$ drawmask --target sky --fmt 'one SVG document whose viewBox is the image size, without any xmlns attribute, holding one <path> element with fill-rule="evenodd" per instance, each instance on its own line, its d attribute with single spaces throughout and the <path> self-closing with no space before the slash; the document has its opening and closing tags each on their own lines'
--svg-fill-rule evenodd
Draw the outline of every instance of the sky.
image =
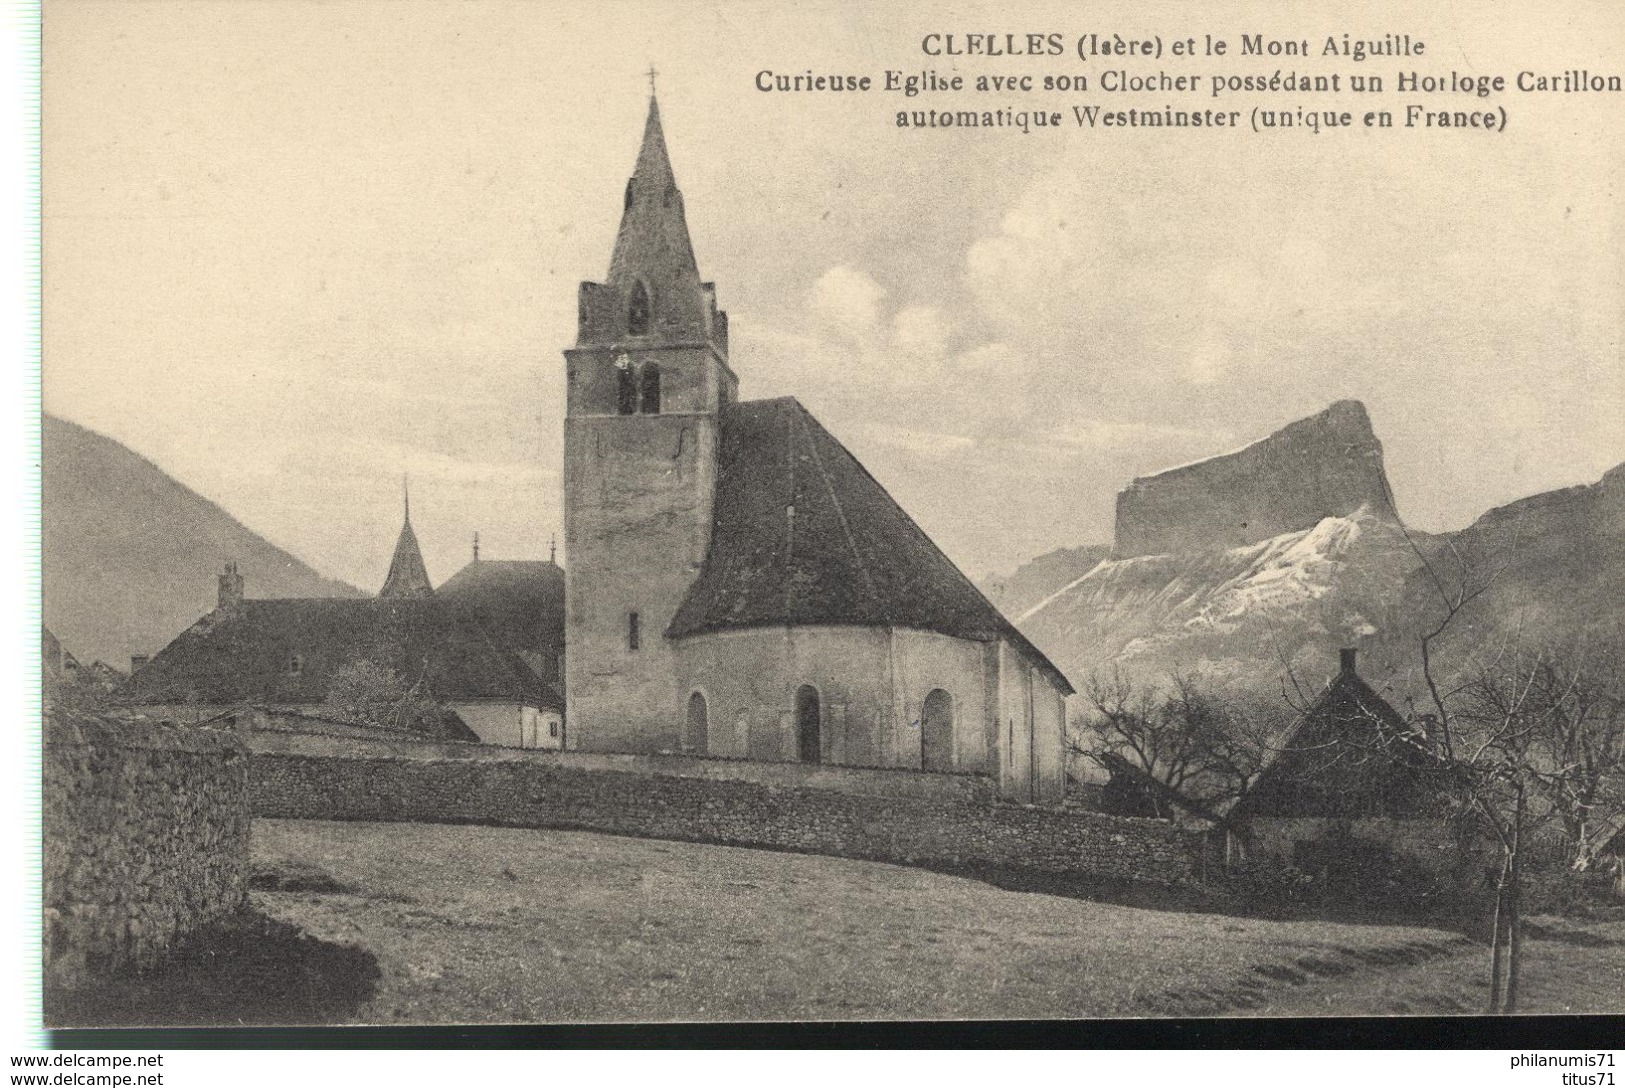
<svg viewBox="0 0 1625 1088">
<path fill-rule="evenodd" d="M 410 475 L 414 525 L 437 582 L 466 563 L 476 530 L 486 558 L 540 558 L 561 526 L 563 348 L 573 343 L 576 283 L 604 277 L 647 106 L 650 66 L 699 264 L 730 315 L 731 359 L 745 397 L 798 396 L 973 578 L 1000 573 L 1055 547 L 1111 542 L 1114 495 L 1136 475 L 1236 448 L 1344 397 L 1366 403 L 1402 515 L 1420 529 L 1449 530 L 1521 495 L 1594 480 L 1625 457 L 1625 94 L 1383 95 L 1382 107 L 1507 108 L 1507 132 L 1361 128 L 1359 96 L 1055 93 L 959 95 L 761 93 L 756 73 L 1028 75 L 1155 72 L 1499 74 L 1579 68 L 1625 76 L 1625 8 L 1609 3 L 1359 5 L 1332 16 L 1321 3 L 1077 6 L 942 4 L 613 4 L 479 0 L 46 0 L 44 79 L 44 402 L 47 410 L 119 440 L 326 574 L 377 590 L 400 523 L 400 479 Z M 932 57 L 921 51 L 927 33 L 1083 33 L 1310 40 L 1312 58 Z M 1071 123 L 1071 106 L 1160 108 L 1174 98 L 1181 107 L 1353 109 L 1355 128 L 1323 131 L 1092 129 Z M 896 110 L 975 106 L 1065 110 L 1058 131 L 896 130 Z M 1405 32 L 1428 43 L 1424 58 L 1322 59 L 1320 42 Z"/>
</svg>

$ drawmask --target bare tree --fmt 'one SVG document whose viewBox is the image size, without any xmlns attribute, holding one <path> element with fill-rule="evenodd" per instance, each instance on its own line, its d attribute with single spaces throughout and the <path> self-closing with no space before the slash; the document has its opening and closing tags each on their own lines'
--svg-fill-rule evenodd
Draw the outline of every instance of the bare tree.
<svg viewBox="0 0 1625 1088">
<path fill-rule="evenodd" d="M 1542 814 L 1531 802 L 1541 793 L 1541 774 L 1531 717 L 1539 688 L 1534 672 L 1509 671 L 1508 646 L 1501 644 L 1473 646 L 1466 666 L 1448 673 L 1440 665 L 1440 650 L 1446 635 L 1462 625 L 1464 613 L 1490 591 L 1511 561 L 1487 571 L 1464 555 L 1454 539 L 1430 556 L 1406 530 L 1405 536 L 1437 598 L 1436 621 L 1416 636 L 1424 696 L 1412 702 L 1401 726 L 1374 721 L 1377 746 L 1434 785 L 1457 814 L 1469 818 L 1499 849 L 1501 863 L 1491 921 L 1489 1012 L 1511 1013 L 1517 1009 L 1522 929 L 1521 906 L 1529 833 Z"/>
<path fill-rule="evenodd" d="M 1467 689 L 1466 713 L 1483 727 L 1500 733 L 1499 747 L 1517 760 L 1542 814 L 1560 823 L 1569 865 L 1580 872 L 1589 869 L 1617 831 L 1625 814 L 1625 696 L 1618 667 L 1608 656 L 1545 648 L 1508 656 L 1506 665 L 1482 670 Z"/>
<path fill-rule="evenodd" d="M 429 693 L 422 681 L 410 681 L 389 667 L 367 660 L 359 660 L 341 667 L 334 672 L 324 704 L 339 716 L 362 723 L 396 730 L 433 735 L 440 735 L 446 708 Z"/>
<path fill-rule="evenodd" d="M 1222 823 L 1225 804 L 1244 794 L 1264 767 L 1271 742 L 1281 727 L 1280 715 L 1260 707 L 1246 707 L 1221 696 L 1190 676 L 1175 675 L 1164 690 L 1131 682 L 1115 670 L 1109 678 L 1091 677 L 1084 692 L 1092 712 L 1076 724 L 1071 742 L 1073 753 L 1117 775 L 1125 769 L 1144 778 L 1150 788 L 1144 791 L 1155 816 L 1168 818 L 1180 807 Z"/>
</svg>

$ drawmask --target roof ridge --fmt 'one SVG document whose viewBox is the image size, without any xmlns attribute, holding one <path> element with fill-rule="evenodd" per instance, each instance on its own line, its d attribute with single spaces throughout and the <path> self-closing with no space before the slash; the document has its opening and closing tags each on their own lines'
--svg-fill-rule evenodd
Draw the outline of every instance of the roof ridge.
<svg viewBox="0 0 1625 1088">
<path fill-rule="evenodd" d="M 875 581 L 866 558 L 858 546 L 840 496 L 818 452 L 816 443 L 810 440 L 810 433 L 807 448 L 822 479 L 842 528 L 843 535 L 869 590 L 871 598 L 878 600 L 879 596 Z M 807 420 L 817 423 L 800 403 L 795 401 L 795 406 L 800 409 L 803 429 L 807 428 Z"/>
</svg>

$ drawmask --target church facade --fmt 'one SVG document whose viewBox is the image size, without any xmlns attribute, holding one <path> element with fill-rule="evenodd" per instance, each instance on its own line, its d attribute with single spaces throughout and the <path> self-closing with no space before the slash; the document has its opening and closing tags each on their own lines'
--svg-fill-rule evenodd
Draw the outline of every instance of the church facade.
<svg viewBox="0 0 1625 1088">
<path fill-rule="evenodd" d="M 850 453 L 793 398 L 742 402 L 715 287 L 700 276 L 653 97 L 605 283 L 580 284 L 577 343 L 566 350 L 565 486 L 567 747 L 592 751 L 657 752 L 991 775 L 1007 799 L 1056 802 L 1065 791 L 1065 698 L 1073 691 L 1063 675 L 981 594 Z"/>
</svg>

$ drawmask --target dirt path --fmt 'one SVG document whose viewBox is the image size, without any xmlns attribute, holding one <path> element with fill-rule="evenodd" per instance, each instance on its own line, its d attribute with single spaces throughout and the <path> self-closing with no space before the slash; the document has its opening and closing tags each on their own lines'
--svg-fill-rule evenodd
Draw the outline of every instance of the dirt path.
<svg viewBox="0 0 1625 1088">
<path fill-rule="evenodd" d="M 1266 1015 L 1297 1016 L 1324 1015 L 1382 1015 L 1483 1013 L 1488 999 L 1488 949 L 1474 945 L 1438 962 L 1340 978 L 1312 980 L 1295 991 L 1278 992 L 1248 1011 Z M 1625 922 L 1578 924 L 1560 919 L 1542 918 L 1531 921 L 1523 948 L 1519 1012 L 1530 1014 L 1619 1014 L 1625 1007 Z"/>
</svg>

